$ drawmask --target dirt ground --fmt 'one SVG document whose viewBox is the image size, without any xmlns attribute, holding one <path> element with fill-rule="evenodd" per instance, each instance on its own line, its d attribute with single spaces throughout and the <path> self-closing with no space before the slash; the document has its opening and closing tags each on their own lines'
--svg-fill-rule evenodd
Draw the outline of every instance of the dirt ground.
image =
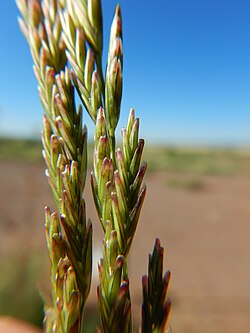
<svg viewBox="0 0 250 333">
<path fill-rule="evenodd" d="M 232 333 L 230 332 L 250 333 L 250 200 L 250 181 L 249 177 L 207 176 L 202 178 L 202 187 L 195 190 L 185 188 L 169 186 L 168 180 L 179 175 L 164 173 L 151 173 L 146 178 L 148 191 L 129 259 L 129 270 L 133 309 L 135 321 L 139 318 L 141 295 L 141 276 L 147 272 L 147 256 L 152 250 L 155 238 L 159 237 L 165 249 L 165 269 L 172 270 L 172 278 L 169 295 L 172 301 L 172 308 L 169 322 L 175 333 Z M 41 164 L 6 162 L 1 161 L 0 166 L 0 245 L 1 257 L 8 253 L 31 252 L 46 256 L 43 215 L 43 206 L 51 204 L 52 200 L 43 170 L 45 166 Z M 93 220 L 94 230 L 95 262 L 101 255 L 101 246 L 102 234 L 96 216 L 89 189 L 85 193 L 88 216 Z M 95 270 L 89 305 L 95 303 L 97 276 Z M 46 285 L 43 274 L 37 282 L 41 285 Z M 13 251 L 17 246 L 19 251 Z"/>
</svg>

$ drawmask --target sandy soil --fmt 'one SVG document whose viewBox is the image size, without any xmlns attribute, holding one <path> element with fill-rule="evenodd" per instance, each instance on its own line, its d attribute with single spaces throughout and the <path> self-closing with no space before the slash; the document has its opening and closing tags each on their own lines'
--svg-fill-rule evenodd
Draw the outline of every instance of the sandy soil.
<svg viewBox="0 0 250 333">
<path fill-rule="evenodd" d="M 167 185 L 169 178 L 178 176 L 164 173 L 148 175 L 146 179 L 148 191 L 129 260 L 130 280 L 135 322 L 140 314 L 139 305 L 141 301 L 141 276 L 147 272 L 147 256 L 152 250 L 155 237 L 159 237 L 165 249 L 165 269 L 172 270 L 172 279 L 170 287 L 170 296 L 172 303 L 170 322 L 174 332 L 209 333 L 213 332 L 224 333 L 236 332 L 249 333 L 250 321 L 250 209 L 249 201 L 250 195 L 250 179 L 246 177 L 202 177 L 203 187 L 193 191 L 183 188 L 175 188 Z M 21 251 L 38 252 L 45 256 L 43 208 L 46 204 L 51 205 L 52 200 L 43 170 L 43 165 L 27 163 L 0 162 L 0 250 L 2 254 L 11 251 L 16 244 L 21 244 Z M 85 193 L 88 210 L 88 216 L 92 219 L 94 226 L 95 261 L 100 257 L 102 233 L 98 224 L 89 189 Z M 97 280 L 95 275 L 89 304 L 95 303 L 96 286 Z"/>
<path fill-rule="evenodd" d="M 0 317 L 0 332 L 5 333 L 41 333 L 41 330 L 40 330 L 33 326 L 18 320 L 12 318 L 6 317 Z"/>
</svg>

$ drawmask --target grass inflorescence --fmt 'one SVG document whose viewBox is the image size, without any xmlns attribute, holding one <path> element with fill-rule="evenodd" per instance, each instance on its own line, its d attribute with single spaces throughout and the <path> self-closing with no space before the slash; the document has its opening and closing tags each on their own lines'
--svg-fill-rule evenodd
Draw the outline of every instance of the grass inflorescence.
<svg viewBox="0 0 250 333">
<path fill-rule="evenodd" d="M 44 110 L 42 138 L 42 152 L 46 167 L 46 174 L 54 200 L 55 210 L 45 207 L 45 224 L 46 240 L 50 264 L 51 297 L 45 301 L 44 310 L 45 314 L 44 325 L 46 333 L 82 333 L 84 326 L 84 311 L 91 285 L 92 265 L 92 222 L 87 218 L 85 201 L 83 195 L 85 187 L 88 164 L 87 128 L 84 124 L 85 111 L 91 118 L 95 126 L 91 183 L 92 193 L 99 221 L 103 231 L 103 254 L 98 262 L 99 280 L 97 290 L 100 324 L 98 330 L 103 333 L 133 333 L 129 279 L 128 259 L 146 193 L 144 178 L 148 164 L 142 160 L 145 142 L 139 135 L 140 121 L 136 116 L 134 109 L 130 110 L 126 127 L 122 128 L 122 141 L 118 146 L 116 129 L 120 116 L 123 85 L 123 40 L 122 17 L 120 5 L 116 6 L 110 32 L 109 45 L 105 71 L 103 68 L 103 25 L 101 0 L 16 0 L 20 12 L 19 25 L 29 45 L 34 64 L 34 71 L 37 79 L 39 96 Z M 142 279 L 143 296 L 141 330 L 144 333 L 163 333 L 169 331 L 168 320 L 171 303 L 168 297 L 168 289 L 171 273 L 163 271 L 163 258 L 164 250 L 157 238 L 152 254 L 149 258 L 148 273 Z M 213 156 L 169 149 L 162 149 L 159 157 L 154 153 L 153 168 L 201 173 L 235 172 L 236 167 L 232 162 L 228 169 L 227 157 L 220 158 L 216 157 L 216 164 L 212 163 Z M 82 105 L 76 106 L 75 93 L 79 96 Z"/>
</svg>

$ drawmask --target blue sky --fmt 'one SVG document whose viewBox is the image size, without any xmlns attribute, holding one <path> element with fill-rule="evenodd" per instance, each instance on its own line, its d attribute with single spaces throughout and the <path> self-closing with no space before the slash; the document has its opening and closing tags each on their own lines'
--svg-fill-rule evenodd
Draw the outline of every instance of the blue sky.
<svg viewBox="0 0 250 333">
<path fill-rule="evenodd" d="M 250 0 L 160 0 L 156 1 L 142 0 L 131 1 L 120 0 L 123 15 L 124 51 L 124 85 L 121 115 L 118 131 L 125 125 L 130 107 L 135 107 L 136 113 L 141 119 L 141 136 L 146 138 L 147 142 L 187 144 L 250 145 Z M 0 33 L 0 43 L 1 47 L 0 58 L 1 67 L 0 84 L 0 136 L 40 136 L 42 110 L 37 93 L 37 85 L 32 68 L 32 61 L 27 44 L 19 29 L 17 22 L 18 12 L 14 1 L 5 1 L 1 4 Z M 110 0 L 103 0 L 105 42 L 104 57 L 106 57 L 109 30 L 116 1 Z M 93 125 L 86 115 L 85 119 L 89 129 L 89 137 L 93 136 Z"/>
</svg>

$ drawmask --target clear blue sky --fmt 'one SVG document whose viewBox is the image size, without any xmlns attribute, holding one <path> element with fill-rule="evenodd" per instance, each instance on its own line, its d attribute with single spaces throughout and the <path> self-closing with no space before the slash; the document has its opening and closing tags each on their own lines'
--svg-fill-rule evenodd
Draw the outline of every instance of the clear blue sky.
<svg viewBox="0 0 250 333">
<path fill-rule="evenodd" d="M 141 119 L 141 134 L 148 142 L 211 144 L 226 144 L 250 145 L 250 0 L 139 0 L 133 1 L 121 0 L 124 32 L 124 89 L 121 118 L 119 128 L 125 125 L 129 108 L 134 106 L 137 114 Z M 17 22 L 18 12 L 14 1 L 3 1 L 1 5 L 0 32 L 0 43 L 1 47 L 0 58 L 1 67 L 0 84 L 0 135 L 32 136 L 40 133 L 42 111 L 36 89 L 37 85 L 32 68 L 32 61 L 27 44 L 19 29 Z M 107 46 L 109 29 L 116 1 L 110 0 L 103 0 L 105 42 Z M 93 132 L 93 126 L 86 116 L 86 121 L 90 128 L 90 138 Z M 107 51 L 105 46 L 104 57 Z"/>
</svg>

